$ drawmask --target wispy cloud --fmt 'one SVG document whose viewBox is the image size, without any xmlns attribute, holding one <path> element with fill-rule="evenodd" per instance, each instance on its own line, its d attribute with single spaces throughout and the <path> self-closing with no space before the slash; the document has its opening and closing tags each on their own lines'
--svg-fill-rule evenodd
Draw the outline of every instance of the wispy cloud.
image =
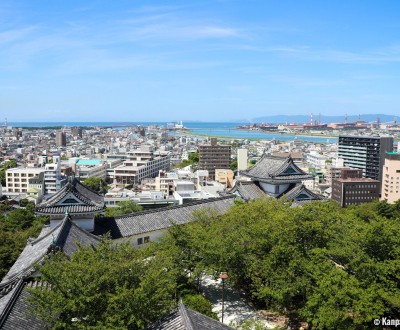
<svg viewBox="0 0 400 330">
<path fill-rule="evenodd" d="M 276 46 L 257 50 L 274 53 L 300 60 L 315 61 L 321 61 L 356 64 L 376 64 L 390 62 L 400 62 L 400 47 L 395 46 L 387 47 L 380 49 L 375 49 L 356 52 L 343 50 L 327 49 L 318 49 L 307 46 L 290 47 L 288 46 Z"/>
</svg>

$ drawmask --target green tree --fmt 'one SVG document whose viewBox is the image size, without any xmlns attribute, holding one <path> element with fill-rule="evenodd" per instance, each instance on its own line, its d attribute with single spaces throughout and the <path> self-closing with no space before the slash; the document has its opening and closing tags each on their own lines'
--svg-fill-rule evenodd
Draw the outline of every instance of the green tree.
<svg viewBox="0 0 400 330">
<path fill-rule="evenodd" d="M 238 164 L 237 158 L 235 158 L 235 159 L 231 161 L 230 168 L 233 172 L 234 171 L 237 170 Z"/>
<path fill-rule="evenodd" d="M 90 189 L 97 192 L 102 193 L 103 193 L 107 192 L 108 186 L 107 188 L 107 184 L 105 180 L 101 178 L 90 178 L 86 179 L 81 183 Z"/>
<path fill-rule="evenodd" d="M 146 325 L 172 309 L 176 306 L 175 294 L 177 273 L 170 257 L 162 253 L 150 254 L 146 248 L 136 249 L 129 243 L 116 245 L 107 240 L 103 240 L 97 247 L 82 247 L 68 259 L 61 252 L 50 256 L 42 265 L 38 267 L 43 281 L 49 284 L 48 288 L 39 287 L 31 290 L 33 311 L 42 319 L 46 321 L 55 329 L 75 328 L 80 329 L 143 329 Z"/>
<path fill-rule="evenodd" d="M 143 208 L 142 206 L 135 203 L 135 202 L 128 200 L 130 201 L 122 201 L 117 203 L 117 207 L 110 207 L 106 208 L 105 216 L 109 217 L 113 217 L 132 213 L 141 211 Z"/>
<path fill-rule="evenodd" d="M 1 184 L 2 186 L 6 186 L 6 170 L 8 169 L 17 167 L 17 165 L 16 161 L 12 160 L 9 160 L 4 163 L 2 168 L 0 170 L 0 178 Z"/>
</svg>

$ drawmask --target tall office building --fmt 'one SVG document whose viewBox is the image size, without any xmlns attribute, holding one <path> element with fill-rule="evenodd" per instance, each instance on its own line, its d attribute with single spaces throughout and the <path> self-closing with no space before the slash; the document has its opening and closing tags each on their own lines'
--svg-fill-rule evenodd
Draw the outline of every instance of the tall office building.
<svg viewBox="0 0 400 330">
<path fill-rule="evenodd" d="M 71 129 L 71 133 L 73 137 L 77 137 L 82 138 L 83 132 L 83 131 L 82 127 L 72 127 Z"/>
<path fill-rule="evenodd" d="M 348 166 L 354 168 L 362 170 L 363 177 L 370 178 L 382 182 L 382 170 L 386 153 L 393 151 L 393 137 L 354 136 L 339 136 L 339 143 L 338 156 L 344 160 L 344 166 Z"/>
<path fill-rule="evenodd" d="M 211 180 L 215 180 L 215 169 L 230 169 L 231 146 L 227 145 L 217 145 L 217 139 L 212 138 L 210 144 L 199 145 L 199 170 L 209 170 L 209 177 Z"/>
<path fill-rule="evenodd" d="M 62 131 L 61 132 L 57 132 L 56 135 L 56 146 L 63 147 L 65 147 L 67 143 L 66 142 L 66 133 Z"/>
</svg>

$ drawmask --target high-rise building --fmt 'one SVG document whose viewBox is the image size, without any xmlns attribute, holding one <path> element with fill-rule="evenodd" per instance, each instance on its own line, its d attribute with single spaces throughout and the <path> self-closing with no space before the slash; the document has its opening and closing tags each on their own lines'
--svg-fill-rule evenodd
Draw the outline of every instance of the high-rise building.
<svg viewBox="0 0 400 330">
<path fill-rule="evenodd" d="M 363 170 L 363 177 L 370 178 L 375 180 L 382 181 L 382 170 L 385 158 L 385 153 L 393 151 L 393 137 L 354 136 L 339 136 L 339 141 L 338 156 L 344 160 L 344 166 L 348 166 L 354 168 Z"/>
<path fill-rule="evenodd" d="M 82 138 L 83 132 L 83 131 L 82 127 L 73 127 L 72 126 L 71 131 L 73 137 L 77 137 Z"/>
<path fill-rule="evenodd" d="M 210 179 L 215 181 L 215 169 L 230 169 L 231 146 L 227 145 L 217 145 L 217 139 L 212 138 L 210 144 L 204 144 L 199 146 L 199 170 L 208 170 Z"/>
<path fill-rule="evenodd" d="M 65 147 L 67 143 L 66 142 L 66 133 L 62 131 L 58 132 L 57 131 L 56 138 L 56 146 L 63 147 Z"/>
<path fill-rule="evenodd" d="M 248 150 L 246 149 L 239 149 L 238 148 L 237 153 L 238 171 L 243 171 L 247 169 L 248 165 Z"/>
<path fill-rule="evenodd" d="M 383 168 L 383 173 L 381 187 L 381 200 L 385 200 L 389 203 L 393 203 L 400 199 L 400 153 L 391 152 L 386 154 L 385 162 Z"/>
</svg>

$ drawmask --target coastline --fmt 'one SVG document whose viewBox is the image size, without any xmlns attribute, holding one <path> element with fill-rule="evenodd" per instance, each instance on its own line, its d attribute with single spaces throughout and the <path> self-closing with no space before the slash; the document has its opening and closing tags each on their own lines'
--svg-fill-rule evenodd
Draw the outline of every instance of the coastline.
<svg viewBox="0 0 400 330">
<path fill-rule="evenodd" d="M 213 134 L 198 133 L 188 130 L 177 130 L 176 133 L 183 135 L 197 136 L 202 137 L 206 137 L 224 139 L 237 140 L 241 140 L 245 139 L 254 141 L 263 140 L 271 140 L 268 138 L 250 138 L 252 137 L 246 138 L 241 138 L 229 136 L 211 135 Z M 282 133 L 257 131 L 259 133 L 264 134 L 262 133 L 269 134 L 273 134 L 278 135 L 278 137 L 274 139 L 278 140 L 283 141 L 279 139 L 279 136 L 294 136 L 294 137 L 298 136 L 314 138 L 338 139 L 338 136 L 331 135 L 327 135 L 315 134 L 316 135 L 310 134 L 306 134 L 298 133 L 300 134 L 290 133 Z M 234 131 L 241 131 L 256 132 L 251 130 L 236 129 L 231 129 Z M 328 143 L 326 142 L 317 142 L 320 143 Z"/>
</svg>

